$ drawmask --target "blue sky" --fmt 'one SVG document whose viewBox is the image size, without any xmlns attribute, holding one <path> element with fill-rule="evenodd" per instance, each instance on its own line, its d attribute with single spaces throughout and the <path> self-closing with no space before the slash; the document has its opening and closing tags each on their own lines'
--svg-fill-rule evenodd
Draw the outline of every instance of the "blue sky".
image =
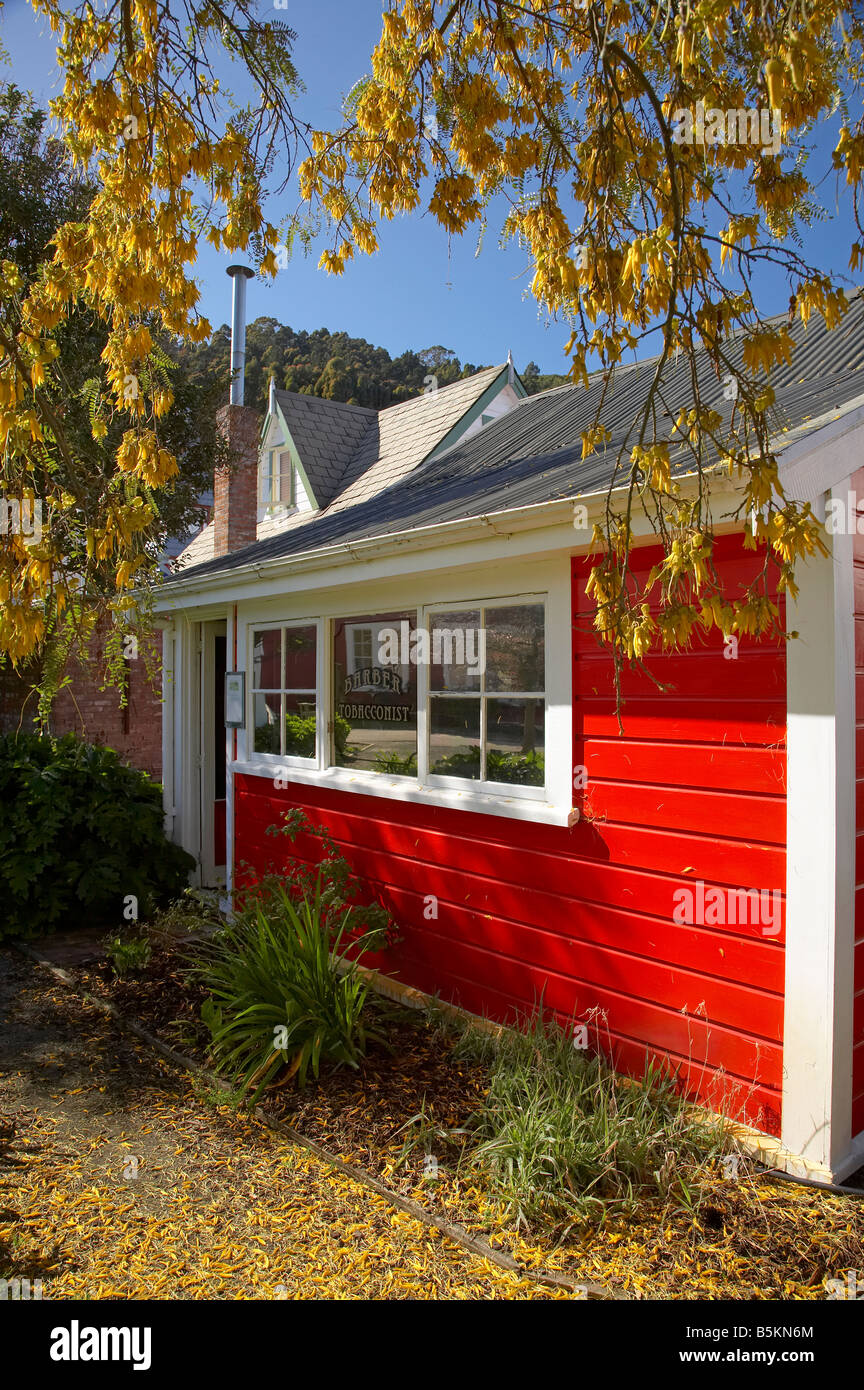
<svg viewBox="0 0 864 1390">
<path fill-rule="evenodd" d="M 543 371 L 566 371 L 563 347 L 569 334 L 563 325 L 547 322 L 527 292 L 530 281 L 526 256 L 515 248 L 498 249 L 498 224 L 493 217 L 478 256 L 476 231 L 451 241 L 430 216 L 415 215 L 381 226 L 381 249 L 374 258 L 358 257 L 339 280 L 316 269 L 317 256 L 296 255 L 274 281 L 249 282 L 248 316 L 270 315 L 296 329 L 341 329 L 397 353 L 440 343 L 454 350 L 462 360 L 484 365 L 503 361 L 511 348 L 518 369 L 533 359 Z M 380 33 L 381 0 L 288 0 L 287 8 L 273 11 L 296 31 L 295 62 L 308 90 L 296 100 L 298 115 L 315 125 L 333 128 L 338 122 L 342 97 L 369 68 L 369 55 Z M 27 0 L 7 0 L 0 16 L 0 36 L 12 59 L 11 67 L 0 71 L 45 104 L 58 89 L 53 40 L 46 22 L 35 16 Z M 831 219 L 816 225 L 805 239 L 805 251 L 823 269 L 845 273 L 853 232 L 847 207 L 835 208 L 836 180 L 831 174 L 820 192 Z M 230 319 L 230 282 L 224 274 L 227 260 L 207 246 L 194 270 L 202 292 L 201 307 L 215 328 Z M 780 277 L 767 272 L 760 279 L 764 312 L 778 312 L 786 308 L 789 292 Z M 283 207 L 276 203 L 268 211 L 273 222 L 290 210 L 294 201 L 286 193 Z"/>
</svg>

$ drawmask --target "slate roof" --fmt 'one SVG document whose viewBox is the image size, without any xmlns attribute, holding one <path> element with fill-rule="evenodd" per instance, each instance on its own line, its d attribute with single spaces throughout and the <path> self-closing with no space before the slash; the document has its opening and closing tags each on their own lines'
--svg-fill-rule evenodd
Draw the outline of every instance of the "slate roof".
<svg viewBox="0 0 864 1390">
<path fill-rule="evenodd" d="M 377 433 L 378 412 L 373 409 L 322 399 L 309 395 L 277 390 L 275 396 L 319 506 L 324 508 L 341 489 L 342 478 L 365 438 Z"/>
<path fill-rule="evenodd" d="M 646 398 L 658 361 L 656 357 L 616 369 L 600 418 L 613 437 L 605 449 L 582 460 L 581 432 L 592 424 L 603 388 L 602 373 L 594 373 L 587 391 L 583 386 L 562 386 L 528 398 L 473 437 L 446 450 L 374 498 L 340 512 L 332 508 L 304 525 L 184 572 L 181 581 L 251 563 L 312 552 L 342 542 L 378 537 L 418 527 L 589 494 L 606 488 L 615 478 L 619 448 L 634 443 L 633 423 Z M 789 328 L 796 345 L 791 364 L 775 367 L 770 378 L 777 398 L 769 416 L 776 449 L 816 427 L 864 392 L 864 299 L 858 297 L 839 327 L 828 333 L 815 313 L 806 328 L 797 320 Z M 685 358 L 666 364 L 658 404 L 658 437 L 667 437 L 681 407 L 692 404 L 691 366 Z M 734 404 L 723 399 L 723 387 L 704 354 L 697 367 L 704 397 L 728 420 Z M 682 451 L 679 462 L 682 472 L 692 465 L 689 452 Z M 729 357 L 741 357 L 737 340 L 730 340 Z"/>
<path fill-rule="evenodd" d="M 506 369 L 501 366 L 485 369 L 470 377 L 406 402 L 396 404 L 380 412 L 377 417 L 377 427 L 369 432 L 342 478 L 334 509 L 349 507 L 379 493 L 410 473 L 439 446 L 453 428 Z"/>
<path fill-rule="evenodd" d="M 507 363 L 482 370 L 465 379 L 379 411 L 279 390 L 275 395 L 320 508 L 335 512 L 354 506 L 382 492 L 410 473 L 442 445 L 454 428 L 508 368 Z M 259 522 L 257 546 L 314 523 L 322 512 L 298 511 Z M 214 529 L 212 521 L 189 542 L 182 554 L 182 574 L 213 559 Z"/>
</svg>

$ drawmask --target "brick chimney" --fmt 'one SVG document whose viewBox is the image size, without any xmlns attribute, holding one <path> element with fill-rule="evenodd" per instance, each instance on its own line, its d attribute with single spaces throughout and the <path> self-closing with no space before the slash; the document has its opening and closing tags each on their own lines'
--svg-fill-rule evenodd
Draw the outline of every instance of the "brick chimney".
<svg viewBox="0 0 864 1390">
<path fill-rule="evenodd" d="M 216 424 L 228 445 L 229 461 L 228 466 L 216 470 L 214 481 L 214 556 L 224 556 L 255 542 L 257 533 L 259 421 L 256 412 L 244 404 L 245 341 L 246 333 L 246 282 L 254 273 L 247 266 L 231 265 L 226 272 L 233 280 L 231 348 L 231 376 L 230 403 L 217 411 Z"/>
<path fill-rule="evenodd" d="M 255 542 L 257 533 L 259 421 L 256 411 L 243 404 L 227 404 L 216 413 L 217 427 L 227 442 L 230 462 L 227 466 L 216 470 L 214 480 L 214 556 L 224 556 Z"/>
</svg>

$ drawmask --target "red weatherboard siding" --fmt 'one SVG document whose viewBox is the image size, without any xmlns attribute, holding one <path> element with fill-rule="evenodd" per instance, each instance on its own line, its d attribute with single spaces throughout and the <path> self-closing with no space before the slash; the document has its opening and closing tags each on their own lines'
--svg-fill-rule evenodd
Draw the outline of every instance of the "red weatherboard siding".
<svg viewBox="0 0 864 1390">
<path fill-rule="evenodd" d="M 472 1011 L 508 1019 L 543 995 L 546 1006 L 565 1018 L 601 1010 L 600 1032 L 624 1069 L 641 1071 L 647 1052 L 669 1054 L 694 1092 L 717 1102 L 724 1087 L 755 1123 L 777 1132 L 781 1078 L 783 946 L 748 925 L 723 929 L 672 924 L 674 888 L 702 877 L 708 885 L 784 888 L 784 655 L 775 647 L 743 651 L 738 663 L 723 661 L 721 649 L 660 663 L 680 689 L 659 698 L 646 681 L 627 706 L 624 738 L 619 738 L 609 689 L 609 660 L 577 631 L 586 607 L 583 562 L 574 562 L 574 763 L 588 765 L 591 815 L 569 830 L 304 786 L 277 793 L 268 779 L 236 777 L 236 860 L 261 872 L 284 856 L 286 843 L 265 833 L 289 806 L 303 806 L 314 822 L 327 825 L 348 858 L 393 911 L 405 938 L 382 966 L 408 983 L 455 1000 Z M 439 900 L 437 921 L 424 919 L 424 898 L 433 893 Z M 739 571 L 737 543 L 723 543 L 734 574 Z M 315 843 L 300 839 L 294 851 L 312 859 Z"/>
<path fill-rule="evenodd" d="M 853 1136 L 864 1130 L 864 535 L 856 533 L 853 539 L 854 567 L 854 609 L 856 688 L 856 857 L 855 877 L 856 889 L 855 930 L 853 1040 L 853 1086 L 852 1131 Z M 852 490 L 860 497 L 864 494 L 864 469 L 860 469 L 851 479 Z"/>
<path fill-rule="evenodd" d="M 680 926 L 672 922 L 675 889 L 702 880 L 707 887 L 785 890 L 785 709 L 785 651 L 779 642 L 740 641 L 737 660 L 724 659 L 721 635 L 697 639 L 691 652 L 655 658 L 646 664 L 657 679 L 671 688 L 662 693 L 638 670 L 623 673 L 623 736 L 615 713 L 612 662 L 598 647 L 593 631 L 593 606 L 584 593 L 591 562 L 581 558 L 573 563 L 574 765 L 586 767 L 589 785 L 577 795 L 587 822 L 578 827 L 604 878 L 594 891 L 605 902 L 618 865 L 642 869 L 637 908 L 622 925 L 614 950 L 631 1014 L 646 1021 L 630 1032 L 630 1043 L 657 1045 L 647 1001 L 680 1010 L 691 1044 L 677 1056 L 725 1070 L 728 1080 L 754 1084 L 746 1113 L 769 1130 L 779 1131 L 784 983 L 783 936 L 764 937 L 758 925 Z M 736 536 L 717 541 L 716 562 L 728 592 L 736 592 L 755 578 L 760 564 Z M 641 958 L 645 950 L 636 923 L 649 928 L 667 987 L 647 989 Z M 635 556 L 634 571 L 642 578 L 658 557 L 653 547 Z M 624 1014 L 609 1014 L 609 1027 L 623 1039 L 629 1032 Z M 703 1094 L 711 1085 L 706 1075 L 698 1088 Z"/>
</svg>

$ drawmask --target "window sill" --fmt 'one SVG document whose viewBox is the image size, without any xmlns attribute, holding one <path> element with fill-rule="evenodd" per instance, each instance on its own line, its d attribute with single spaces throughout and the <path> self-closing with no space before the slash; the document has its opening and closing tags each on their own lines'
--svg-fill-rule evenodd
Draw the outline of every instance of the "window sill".
<svg viewBox="0 0 864 1390">
<path fill-rule="evenodd" d="M 286 765 L 283 761 L 281 781 L 321 787 L 415 804 L 433 806 L 530 822 L 568 827 L 576 823 L 580 814 L 571 807 L 555 806 L 543 801 L 521 797 L 495 796 L 419 784 L 413 779 L 335 769 L 319 770 Z M 273 782 L 280 773 L 276 765 L 262 761 L 237 761 L 230 764 L 230 772 L 242 775 L 261 777 Z"/>
</svg>

